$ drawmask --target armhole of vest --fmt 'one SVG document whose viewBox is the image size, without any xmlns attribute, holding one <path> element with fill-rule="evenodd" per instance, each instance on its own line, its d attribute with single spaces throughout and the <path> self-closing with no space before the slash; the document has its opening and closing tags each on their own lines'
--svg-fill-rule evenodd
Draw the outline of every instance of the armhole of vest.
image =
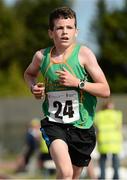
<svg viewBox="0 0 127 180">
<path fill-rule="evenodd" d="M 40 68 L 39 68 L 41 72 L 41 70 L 42 66 L 45 59 L 46 53 L 47 55 L 50 51 L 51 47 L 49 47 L 45 49 L 43 55 L 43 57 L 40 64 Z"/>
<path fill-rule="evenodd" d="M 86 80 L 90 79 L 88 80 L 91 82 L 92 82 L 92 78 L 91 77 L 87 71 L 85 67 L 84 69 L 86 77 Z M 79 56 L 79 52 L 82 46 L 82 44 L 78 44 L 77 47 L 77 52 L 76 50 L 77 54 L 77 58 L 79 63 L 80 64 L 78 56 Z"/>
</svg>

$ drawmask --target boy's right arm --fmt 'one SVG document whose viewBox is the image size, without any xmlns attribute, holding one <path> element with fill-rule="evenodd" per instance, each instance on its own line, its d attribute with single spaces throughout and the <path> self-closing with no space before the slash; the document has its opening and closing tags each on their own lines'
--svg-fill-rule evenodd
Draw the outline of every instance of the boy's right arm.
<svg viewBox="0 0 127 180">
<path fill-rule="evenodd" d="M 24 74 L 24 78 L 26 82 L 28 85 L 28 86 L 35 97 L 37 99 L 41 99 L 42 97 L 43 95 L 44 97 L 44 87 L 43 83 L 37 83 L 36 80 L 39 73 L 39 70 L 40 66 L 43 56 L 43 54 L 44 50 L 39 50 L 41 51 L 37 51 L 33 57 L 32 61 L 25 71 Z"/>
</svg>

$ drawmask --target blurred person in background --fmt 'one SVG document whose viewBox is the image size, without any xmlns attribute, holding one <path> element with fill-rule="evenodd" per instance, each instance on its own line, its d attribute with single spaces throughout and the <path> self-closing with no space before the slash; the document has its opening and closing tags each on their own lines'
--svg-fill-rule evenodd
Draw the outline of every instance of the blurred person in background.
<svg viewBox="0 0 127 180">
<path fill-rule="evenodd" d="M 98 151 L 100 154 L 99 164 L 100 168 L 100 175 L 99 179 L 105 179 L 106 175 L 105 173 L 106 169 L 106 162 L 108 155 L 111 155 L 112 159 L 112 165 L 114 172 L 113 179 L 119 179 L 119 165 L 120 167 L 119 153 L 121 152 L 122 148 L 122 138 L 123 140 L 122 133 L 122 122 L 123 116 L 121 111 L 115 109 L 115 105 L 111 99 L 107 100 L 109 101 L 104 102 L 104 103 L 101 110 L 96 113 L 95 118 L 95 125 L 97 129 L 97 145 Z"/>
<path fill-rule="evenodd" d="M 44 161 L 49 160 L 51 159 L 50 155 L 49 155 L 47 147 L 44 140 L 42 138 L 40 131 L 40 123 L 39 119 L 35 118 L 30 121 L 28 129 L 26 133 L 25 147 L 24 145 L 23 150 L 20 156 L 18 157 L 16 165 L 16 172 L 28 171 L 27 170 L 27 166 L 30 162 L 31 159 L 34 154 L 36 154 L 37 158 L 37 162 L 40 169 L 42 169 Z"/>
</svg>

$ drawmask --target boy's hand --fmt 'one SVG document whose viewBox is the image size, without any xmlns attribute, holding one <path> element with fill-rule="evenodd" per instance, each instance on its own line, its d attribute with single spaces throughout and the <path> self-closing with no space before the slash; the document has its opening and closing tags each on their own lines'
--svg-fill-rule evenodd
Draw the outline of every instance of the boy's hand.
<svg viewBox="0 0 127 180">
<path fill-rule="evenodd" d="M 42 99 L 44 97 L 45 93 L 45 88 L 44 83 L 39 83 L 41 82 L 37 83 L 36 85 L 32 85 L 31 87 L 31 91 L 37 100 L 38 99 Z"/>
<path fill-rule="evenodd" d="M 63 70 L 60 70 L 56 71 L 56 73 L 59 77 L 59 80 L 60 84 L 64 85 L 65 86 L 74 87 L 78 87 L 78 85 L 80 80 L 69 72 L 67 69 L 63 68 Z"/>
</svg>

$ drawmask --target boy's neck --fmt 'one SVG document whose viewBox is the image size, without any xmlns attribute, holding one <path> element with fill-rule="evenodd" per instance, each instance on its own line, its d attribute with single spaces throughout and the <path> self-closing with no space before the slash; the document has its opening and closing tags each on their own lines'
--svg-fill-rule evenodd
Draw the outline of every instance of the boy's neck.
<svg viewBox="0 0 127 180">
<path fill-rule="evenodd" d="M 71 44 L 69 47 L 63 48 L 60 49 L 60 48 L 53 47 L 51 53 L 51 57 L 57 59 L 57 58 L 61 60 L 62 60 L 69 56 L 72 52 L 75 45 L 75 43 Z"/>
</svg>

